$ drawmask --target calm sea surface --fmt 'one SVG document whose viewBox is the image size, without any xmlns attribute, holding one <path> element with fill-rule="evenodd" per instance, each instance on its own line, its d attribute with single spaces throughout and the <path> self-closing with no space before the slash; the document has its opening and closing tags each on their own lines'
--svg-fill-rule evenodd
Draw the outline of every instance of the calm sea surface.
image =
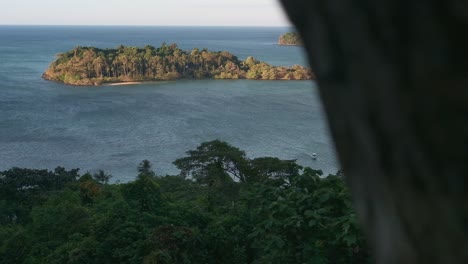
<svg viewBox="0 0 468 264">
<path fill-rule="evenodd" d="M 205 48 L 212 50 L 227 50 L 242 59 L 251 56 L 275 65 L 305 64 L 301 48 L 274 45 L 279 35 L 289 28 L 152 27 L 58 27 L 0 26 L 0 171 L 15 166 L 33 168 L 52 168 L 64 165 L 67 169 L 80 168 L 82 172 L 103 169 L 111 173 L 115 179 L 122 181 L 132 180 L 136 174 L 136 167 L 141 160 L 148 159 L 153 163 L 155 172 L 159 174 L 177 174 L 178 170 L 172 165 L 172 161 L 183 156 L 185 151 L 195 148 L 202 142 L 217 139 L 223 140 L 246 151 L 249 157 L 273 156 L 285 159 L 297 159 L 300 164 L 322 170 L 326 173 L 335 173 L 338 167 L 316 86 L 308 81 L 287 81 L 207 80 L 152 83 L 131 86 L 75 87 L 41 80 L 41 76 L 56 54 L 79 46 L 115 47 L 121 44 L 138 46 L 151 45 L 158 46 L 163 43 L 177 43 L 182 49 Z M 319 155 L 315 162 L 310 157 L 314 152 Z"/>
</svg>

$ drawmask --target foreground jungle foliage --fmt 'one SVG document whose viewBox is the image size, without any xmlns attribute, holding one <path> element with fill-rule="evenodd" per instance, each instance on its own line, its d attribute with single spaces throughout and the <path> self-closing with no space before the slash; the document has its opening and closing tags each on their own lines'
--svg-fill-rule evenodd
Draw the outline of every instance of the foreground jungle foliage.
<svg viewBox="0 0 468 264">
<path fill-rule="evenodd" d="M 295 161 L 268 157 L 249 159 L 244 152 L 224 142 L 216 140 L 204 143 L 173 163 L 182 171 L 179 176 L 159 176 L 153 172 L 150 161 L 145 160 L 138 167 L 138 175 L 133 182 L 109 184 L 111 176 L 102 171 L 80 175 L 77 169 L 69 170 L 59 167 L 53 171 L 13 168 L 0 173 L 0 263 L 224 263 L 369 263 L 368 252 L 351 205 L 348 191 L 343 182 L 342 173 L 321 177 L 322 171 L 300 167 Z"/>
<path fill-rule="evenodd" d="M 57 55 L 57 59 L 53 62 L 43 75 L 45 79 L 76 85 L 98 85 L 108 82 L 151 81 L 185 79 L 204 79 L 208 78 L 221 79 L 287 80 L 303 80 L 315 78 L 310 69 L 299 65 L 295 65 L 291 67 L 273 66 L 250 57 L 243 61 L 227 51 L 213 52 L 206 49 L 200 50 L 196 48 L 189 52 L 178 48 L 176 44 L 168 45 L 164 44 L 158 48 L 148 45 L 143 48 L 120 46 L 115 49 L 100 49 L 92 47 L 77 47 L 70 51 Z"/>
<path fill-rule="evenodd" d="M 298 32 L 289 32 L 280 36 L 278 42 L 279 45 L 283 45 L 302 46 L 303 44 L 303 42 Z"/>
</svg>

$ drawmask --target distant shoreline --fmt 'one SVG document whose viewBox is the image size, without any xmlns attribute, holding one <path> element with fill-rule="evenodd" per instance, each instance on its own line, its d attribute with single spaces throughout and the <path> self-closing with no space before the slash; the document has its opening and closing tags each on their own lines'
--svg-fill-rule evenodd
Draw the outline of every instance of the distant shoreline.
<svg viewBox="0 0 468 264">
<path fill-rule="evenodd" d="M 128 82 L 122 82 L 106 83 L 102 85 L 104 86 L 114 86 L 131 85 L 142 84 L 145 82 L 141 82 L 132 81 Z"/>
<path fill-rule="evenodd" d="M 304 46 L 301 44 L 283 44 L 279 43 L 276 45 L 281 46 Z"/>
</svg>

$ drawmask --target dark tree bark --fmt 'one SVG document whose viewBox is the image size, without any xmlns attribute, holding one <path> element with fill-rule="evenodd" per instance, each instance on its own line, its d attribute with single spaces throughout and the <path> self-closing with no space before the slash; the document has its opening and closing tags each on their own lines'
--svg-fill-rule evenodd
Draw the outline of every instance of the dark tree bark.
<svg viewBox="0 0 468 264">
<path fill-rule="evenodd" d="M 384 0 L 380 1 L 360 0 L 281 0 L 290 18 L 302 35 L 311 65 L 317 75 L 321 94 L 340 161 L 352 191 L 357 209 L 378 263 L 468 263 L 468 124 L 468 0 Z"/>
</svg>

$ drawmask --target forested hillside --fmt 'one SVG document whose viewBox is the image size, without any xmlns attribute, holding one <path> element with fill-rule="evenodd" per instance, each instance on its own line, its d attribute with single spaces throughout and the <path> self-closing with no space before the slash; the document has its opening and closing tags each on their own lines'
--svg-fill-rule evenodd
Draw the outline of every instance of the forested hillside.
<svg viewBox="0 0 468 264">
<path fill-rule="evenodd" d="M 187 152 L 187 156 L 173 162 L 182 172 L 176 176 L 161 176 L 154 172 L 150 162 L 145 159 L 138 167 L 138 175 L 134 181 L 126 183 L 108 183 L 113 180 L 110 175 L 102 171 L 80 175 L 77 170 L 69 170 L 59 167 L 53 171 L 12 168 L 0 173 L 0 263 L 214 263 L 369 263 L 368 252 L 351 205 L 348 191 L 343 182 L 342 173 L 322 177 L 322 171 L 300 167 L 295 161 L 268 157 L 249 159 L 244 152 L 224 142 L 218 140 L 203 143 L 196 149 Z"/>
<path fill-rule="evenodd" d="M 101 49 L 90 47 L 79 47 L 64 53 L 57 55 L 57 59 L 53 62 L 43 75 L 45 79 L 76 85 L 97 85 L 108 82 L 149 81 L 185 79 L 238 79 L 271 80 L 300 80 L 313 79 L 314 75 L 309 68 L 297 65 L 291 67 L 273 66 L 250 57 L 243 61 L 227 51 L 213 52 L 206 49 L 200 50 L 184 51 L 175 44 L 168 45 L 164 44 L 160 47 L 146 46 L 144 48 L 121 46 L 115 49 Z"/>
</svg>

